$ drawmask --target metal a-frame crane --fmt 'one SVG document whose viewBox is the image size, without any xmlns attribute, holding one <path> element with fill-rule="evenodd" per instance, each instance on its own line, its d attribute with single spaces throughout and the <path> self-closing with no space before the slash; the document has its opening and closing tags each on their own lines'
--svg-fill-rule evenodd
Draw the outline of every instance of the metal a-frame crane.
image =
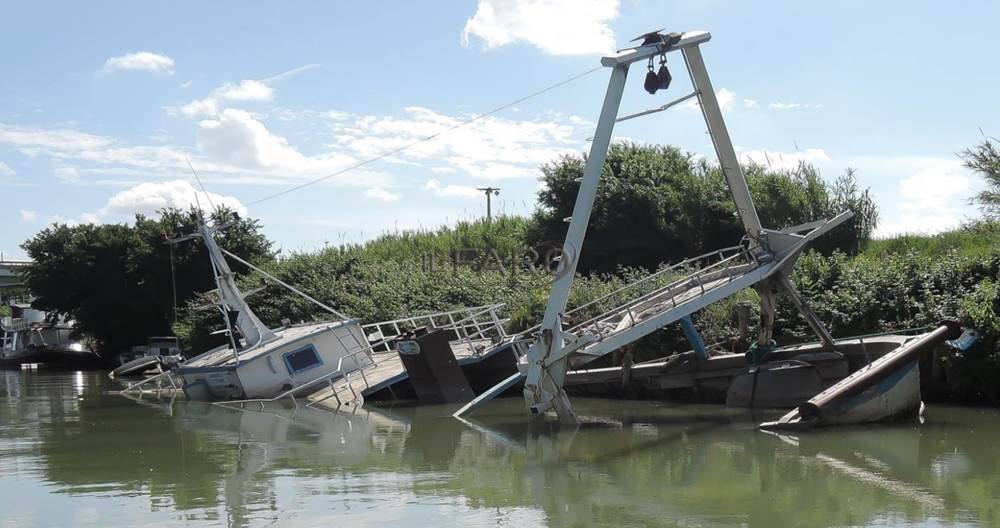
<svg viewBox="0 0 1000 528">
<path fill-rule="evenodd" d="M 699 48 L 711 38 L 710 32 L 696 31 L 681 34 L 654 32 L 641 36 L 642 44 L 602 59 L 602 65 L 611 69 L 610 79 L 565 240 L 564 253 L 551 290 L 543 320 L 534 335 L 518 372 L 455 413 L 455 417 L 466 414 L 524 379 L 523 395 L 530 414 L 538 416 L 554 410 L 561 423 L 576 423 L 576 418 L 563 385 L 568 368 L 585 364 L 637 340 L 669 324 L 687 319 L 692 313 L 751 286 L 760 293 L 762 317 L 758 343 L 769 343 L 774 315 L 774 295 L 787 294 L 824 345 L 832 346 L 833 338 L 806 304 L 789 278 L 791 268 L 807 243 L 851 217 L 850 212 L 779 231 L 762 227 Z M 718 260 L 582 323 L 571 323 L 565 312 L 615 123 L 661 111 L 696 96 L 746 235 L 741 245 L 711 253 Z M 650 61 L 645 87 L 651 93 L 669 85 L 671 75 L 665 70 L 666 54 L 680 52 L 686 64 L 694 91 L 657 108 L 619 117 L 619 108 L 630 66 L 637 62 Z M 661 58 L 661 72 L 653 72 L 653 60 Z"/>
</svg>

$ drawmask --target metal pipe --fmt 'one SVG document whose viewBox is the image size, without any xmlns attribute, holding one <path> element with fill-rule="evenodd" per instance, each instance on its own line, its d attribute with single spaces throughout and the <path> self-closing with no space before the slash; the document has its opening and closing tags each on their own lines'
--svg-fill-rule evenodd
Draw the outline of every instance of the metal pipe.
<svg viewBox="0 0 1000 528">
<path fill-rule="evenodd" d="M 667 110 L 672 107 L 698 95 L 698 91 L 694 91 L 689 94 L 671 101 L 659 107 L 649 109 L 620 117 L 616 119 L 616 122 L 621 122 L 635 118 Z"/>
<path fill-rule="evenodd" d="M 937 346 L 946 340 L 958 338 L 962 332 L 961 326 L 956 321 L 943 321 L 938 328 L 914 340 L 887 354 L 870 365 L 864 371 L 859 371 L 799 406 L 798 410 L 803 419 L 822 419 L 823 413 L 830 410 L 843 400 L 861 393 L 885 379 L 902 367 L 917 359 L 921 353 Z"/>
</svg>

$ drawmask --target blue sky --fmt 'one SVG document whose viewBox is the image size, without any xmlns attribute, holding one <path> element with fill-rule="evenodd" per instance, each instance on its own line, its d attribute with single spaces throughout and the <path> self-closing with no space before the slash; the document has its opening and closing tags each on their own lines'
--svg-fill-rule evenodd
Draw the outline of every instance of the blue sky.
<svg viewBox="0 0 1000 528">
<path fill-rule="evenodd" d="M 977 213 L 965 201 L 982 184 L 962 167 L 955 153 L 1000 130 L 1000 107 L 997 103 L 1000 4 L 993 2 L 742 2 L 715 0 L 471 0 L 438 3 L 390 2 L 203 3 L 34 2 L 6 4 L 0 38 L 0 195 L 0 249 L 7 258 L 24 256 L 17 245 L 50 222 L 119 222 L 164 205 L 188 205 L 196 196 L 186 159 L 199 171 L 214 200 L 246 210 L 264 223 L 266 233 L 285 251 L 309 250 L 330 243 L 369 239 L 387 230 L 432 227 L 485 214 L 484 200 L 474 187 L 500 186 L 499 210 L 522 215 L 533 210 L 539 163 L 586 148 L 606 87 L 607 71 L 599 71 L 420 146 L 296 192 L 260 203 L 255 201 L 383 153 L 598 65 L 601 54 L 650 29 L 710 30 L 714 38 L 702 48 L 735 144 L 744 158 L 783 167 L 809 160 L 831 179 L 852 166 L 883 209 L 881 234 L 946 229 Z M 713 158 L 700 114 L 690 106 L 619 124 L 615 136 L 641 142 L 668 143 Z M 688 91 L 679 56 L 674 59 L 674 87 L 651 97 L 641 90 L 642 69 L 632 70 L 622 113 L 659 105 Z"/>
</svg>

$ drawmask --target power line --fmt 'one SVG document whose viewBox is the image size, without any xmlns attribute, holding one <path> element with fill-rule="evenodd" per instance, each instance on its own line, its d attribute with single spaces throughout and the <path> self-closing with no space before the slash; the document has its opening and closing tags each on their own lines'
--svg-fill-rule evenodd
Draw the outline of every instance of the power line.
<svg viewBox="0 0 1000 528">
<path fill-rule="evenodd" d="M 474 116 L 448 128 L 377 156 L 357 163 L 332 173 L 256 200 L 247 204 L 247 206 L 257 205 L 263 202 L 301 189 L 365 166 L 406 150 L 468 125 L 483 118 L 504 110 L 534 97 L 538 96 L 583 77 L 603 68 L 603 66 L 599 66 L 573 76 L 483 113 Z"/>
</svg>

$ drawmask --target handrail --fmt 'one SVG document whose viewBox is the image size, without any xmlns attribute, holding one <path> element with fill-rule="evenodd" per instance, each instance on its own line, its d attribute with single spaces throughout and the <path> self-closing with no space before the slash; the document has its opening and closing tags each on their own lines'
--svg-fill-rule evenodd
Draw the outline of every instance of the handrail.
<svg viewBox="0 0 1000 528">
<path fill-rule="evenodd" d="M 623 310 L 628 310 L 663 293 L 686 283 L 690 283 L 696 279 L 715 271 L 723 265 L 731 262 L 737 258 L 746 254 L 749 252 L 745 251 L 726 258 L 674 281 L 617 307 L 604 312 L 572 327 L 570 331 L 575 331 L 580 329 L 606 320 L 613 315 L 617 315 Z M 699 281 L 698 285 L 704 294 L 704 284 Z M 730 269 L 729 266 L 724 269 Z"/>
<path fill-rule="evenodd" d="M 161 378 L 166 378 L 171 384 L 171 390 L 176 391 L 178 388 L 173 378 L 171 369 L 156 375 L 130 384 L 124 389 L 118 392 L 124 394 L 137 389 L 141 392 L 145 392 L 140 387 L 157 380 L 157 392 L 163 390 L 161 387 Z"/>
<path fill-rule="evenodd" d="M 19 332 L 28 330 L 36 323 L 19 319 L 4 318 L 8 321 L 0 321 L 0 330 L 7 332 Z"/>
<path fill-rule="evenodd" d="M 461 333 L 467 333 L 466 329 L 472 327 L 479 329 L 482 324 L 487 324 L 496 327 L 502 326 L 503 322 L 496 316 L 495 311 L 503 306 L 503 302 L 473 307 L 465 307 L 452 310 L 371 323 L 361 326 L 366 335 L 374 329 L 381 341 L 372 345 L 373 353 L 375 348 L 382 347 L 382 352 L 388 352 L 392 349 L 385 343 L 403 334 L 400 324 L 407 324 L 414 328 L 422 325 L 434 328 L 452 328 Z M 488 323 L 480 323 L 478 317 L 488 313 L 492 320 Z M 383 329 L 386 325 L 390 327 L 393 333 L 388 335 Z M 436 320 L 446 318 L 447 322 L 441 327 Z M 454 320 L 456 315 L 465 316 L 458 321 Z M 505 335 L 501 328 L 498 334 Z"/>
<path fill-rule="evenodd" d="M 642 278 L 572 309 L 563 314 L 564 318 L 572 315 L 582 310 L 619 294 L 629 289 L 633 288 L 678 269 L 688 266 L 692 263 L 709 258 L 715 255 L 721 255 L 738 250 L 738 253 L 729 256 L 710 266 L 698 271 L 704 271 L 730 260 L 738 256 L 746 254 L 750 251 L 740 245 L 737 245 L 716 250 L 680 261 L 657 271 Z M 517 336 L 530 335 L 540 329 L 542 325 L 538 324 L 518 333 Z M 660 293 L 666 286 L 653 291 Z M 671 286 L 680 280 L 666 285 Z M 623 308 L 623 305 L 611 311 Z M 573 328 L 580 328 L 579 324 Z M 603 315 L 609 313 L 605 311 Z"/>
<path fill-rule="evenodd" d="M 478 309 L 483 309 L 479 313 L 490 310 L 490 308 L 495 309 L 502 307 L 505 303 L 496 303 L 473 307 L 466 307 L 455 309 L 449 311 L 437 312 L 430 314 L 425 314 L 365 324 L 361 327 L 366 329 L 396 323 L 405 323 L 412 322 L 416 320 L 425 319 L 456 314 L 463 312 L 467 312 Z"/>
<path fill-rule="evenodd" d="M 573 309 L 565 314 L 568 315 L 618 294 L 630 288 L 634 287 L 666 273 L 688 265 L 693 262 L 705 259 L 717 254 L 724 254 L 725 252 L 743 248 L 738 245 L 717 250 L 694 257 L 689 258 L 655 272 L 629 284 Z M 731 258 L 739 254 L 727 258 Z"/>
</svg>

